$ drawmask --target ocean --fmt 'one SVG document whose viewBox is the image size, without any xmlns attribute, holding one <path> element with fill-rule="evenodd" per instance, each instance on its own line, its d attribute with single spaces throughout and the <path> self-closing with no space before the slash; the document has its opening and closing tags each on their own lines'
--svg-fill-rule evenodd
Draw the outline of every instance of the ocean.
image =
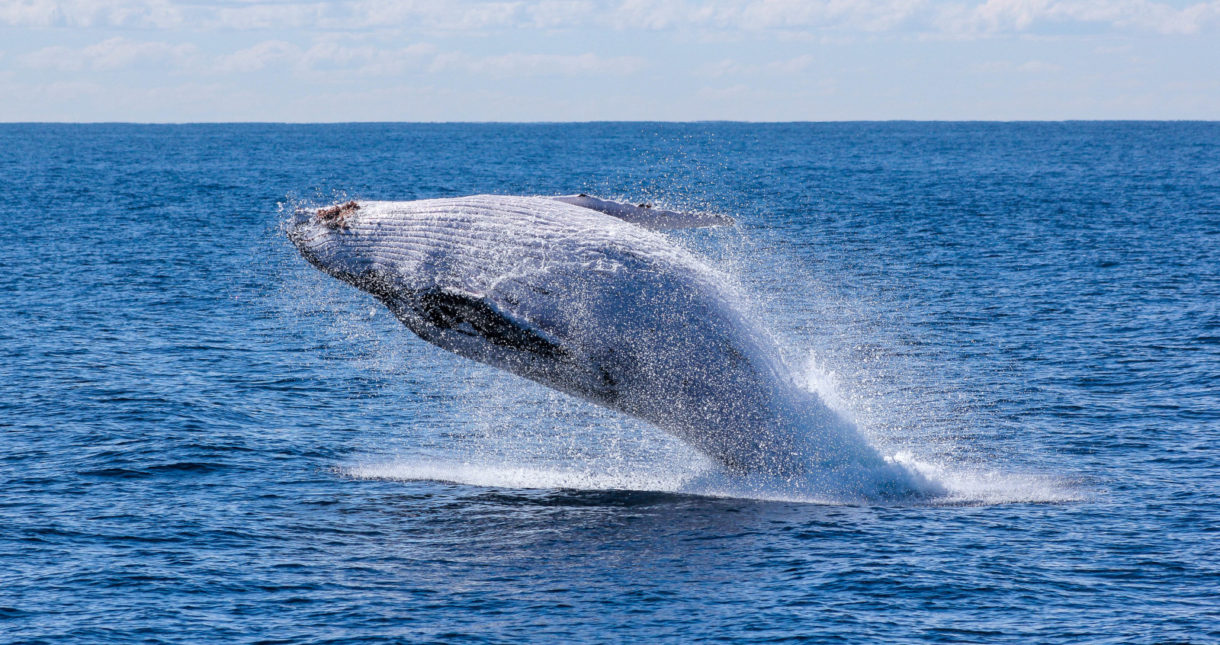
<svg viewBox="0 0 1220 645">
<path fill-rule="evenodd" d="M 0 260 L 0 643 L 300 643 L 719 642 L 1220 643 L 1220 122 L 793 123 L 0 125 L 0 183 L 6 237 Z M 919 499 L 842 499 L 822 492 L 737 488 L 710 460 L 659 429 L 427 345 L 369 296 L 317 272 L 297 255 L 282 230 L 294 209 L 350 199 L 404 200 L 485 193 L 537 195 L 579 193 L 734 216 L 736 226 L 666 233 L 722 271 L 755 321 L 779 342 L 792 377 L 852 422 L 879 451 L 940 483 L 946 494 Z"/>
</svg>

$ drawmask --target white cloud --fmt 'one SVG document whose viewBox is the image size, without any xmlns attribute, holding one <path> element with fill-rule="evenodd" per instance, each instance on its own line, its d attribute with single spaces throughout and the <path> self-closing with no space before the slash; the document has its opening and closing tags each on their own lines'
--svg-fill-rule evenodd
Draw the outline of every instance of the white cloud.
<svg viewBox="0 0 1220 645">
<path fill-rule="evenodd" d="M 336 27 L 390 27 L 421 30 L 469 31 L 501 27 L 520 27 L 524 21 L 521 2 L 482 1 L 478 2 L 436 2 L 425 0 L 360 0 L 349 5 L 349 13 L 330 25 Z"/>
<path fill-rule="evenodd" d="M 613 75 L 630 75 L 642 69 L 647 63 L 643 58 L 630 56 L 614 57 L 601 57 L 591 53 L 572 55 L 514 53 L 483 57 L 474 57 L 460 53 L 438 55 L 431 66 L 432 71 L 461 70 L 473 73 L 504 76 L 573 75 L 590 74 Z"/>
<path fill-rule="evenodd" d="M 7 0 L 0 4 L 0 23 L 23 27 L 139 27 L 166 28 L 182 25 L 184 9 L 166 0 Z"/>
<path fill-rule="evenodd" d="M 398 74 L 413 70 L 424 71 L 430 65 L 434 47 L 423 42 L 399 48 L 380 48 L 369 45 L 348 46 L 334 40 L 326 40 L 305 48 L 282 40 L 271 40 L 219 57 L 212 66 L 212 71 L 218 73 L 239 72 L 248 73 L 274 67 L 287 67 L 299 73 L 339 72 L 372 76 Z"/>
<path fill-rule="evenodd" d="M 584 24 L 590 16 L 595 15 L 597 7 L 596 3 L 588 0 L 542 0 L 544 1 L 529 4 L 524 10 L 529 19 L 529 23 L 532 27 L 547 29 L 555 29 L 568 28 Z"/>
<path fill-rule="evenodd" d="M 603 57 L 593 53 L 566 55 L 517 52 L 486 56 L 475 56 L 462 52 L 438 53 L 435 47 L 424 42 L 398 47 L 382 47 L 366 44 L 349 44 L 353 40 L 345 38 L 322 39 L 304 47 L 284 40 L 267 40 L 233 52 L 210 56 L 202 54 L 194 44 L 175 44 L 158 41 L 134 41 L 122 38 L 113 38 L 80 48 L 54 46 L 25 54 L 20 61 L 28 68 L 65 72 L 122 70 L 130 67 L 155 65 L 215 74 L 252 73 L 279 67 L 301 75 L 339 73 L 344 75 L 389 76 L 413 72 L 424 73 L 457 71 L 481 75 L 520 76 L 630 75 L 646 67 L 645 59 L 632 56 Z"/>
<path fill-rule="evenodd" d="M 775 29 L 830 28 L 846 28 L 869 32 L 891 30 L 908 20 L 927 4 L 921 0 L 874 0 L 870 2 L 852 2 L 844 0 L 831 0 L 820 2 L 804 2 L 800 0 L 754 0 L 733 8 L 727 8 L 721 17 L 728 25 L 757 30 Z"/>
<path fill-rule="evenodd" d="M 1132 0 L 1127 2 L 1117 3 L 1123 10 L 1115 6 L 1102 6 L 1092 3 L 1078 3 L 1073 17 L 1080 20 L 1090 19 L 1102 22 L 1111 22 L 1119 27 L 1149 30 L 1161 34 L 1193 34 L 1220 24 L 1220 2 L 1199 3 L 1178 9 L 1168 5 L 1144 0 Z"/>
<path fill-rule="evenodd" d="M 1060 65 L 1038 60 L 1030 60 L 1016 67 L 1017 71 L 1028 73 L 1035 73 L 1039 74 L 1059 72 L 1063 69 Z"/>
<path fill-rule="evenodd" d="M 140 64 L 181 66 L 190 60 L 198 51 L 193 44 L 174 44 L 156 41 L 133 41 L 122 38 L 112 38 L 80 49 L 57 46 L 40 49 L 23 56 L 22 61 L 26 66 L 38 69 L 50 69 L 62 71 L 114 71 Z"/>
<path fill-rule="evenodd" d="M 730 59 L 725 59 L 704 65 L 698 70 L 699 75 L 712 78 L 717 78 L 735 75 L 742 73 L 747 66 Z"/>
<path fill-rule="evenodd" d="M 622 0 L 615 5 L 602 4 L 594 19 L 597 25 L 624 30 L 704 29 L 739 32 L 854 32 L 863 33 L 907 32 L 956 36 L 1024 32 L 1052 25 L 1078 25 L 1169 34 L 1194 33 L 1220 26 L 1220 1 L 1214 0 L 1179 7 L 1157 0 L 987 0 L 983 2 L 933 2 L 929 0 L 724 0 L 702 3 L 679 0 Z"/>
<path fill-rule="evenodd" d="M 606 22 L 611 28 L 626 29 L 661 30 L 702 26 L 718 26 L 721 22 L 718 17 L 722 10 L 716 3 L 709 3 L 701 6 L 675 0 L 623 0 L 611 11 L 602 13 L 609 18 Z"/>
<path fill-rule="evenodd" d="M 1005 74 L 1015 72 L 1030 74 L 1047 74 L 1062 71 L 1061 65 L 1039 60 L 1030 60 L 1019 64 L 1007 61 L 997 61 L 983 62 L 972 65 L 971 70 L 991 74 Z"/>
<path fill-rule="evenodd" d="M 1179 8 L 1166 3 L 1148 0 L 989 0 L 981 5 L 958 5 L 943 9 L 935 22 L 942 31 L 957 34 L 983 35 L 1001 33 L 1034 32 L 1045 26 L 1101 27 L 1110 29 L 1148 32 L 1167 35 L 1197 33 L 1220 25 L 1220 1 L 1202 2 Z"/>
<path fill-rule="evenodd" d="M 90 81 L 66 81 L 49 83 L 38 87 L 45 97 L 63 100 L 74 100 L 105 93 L 105 87 L 101 84 Z"/>
<path fill-rule="evenodd" d="M 811 67 L 815 62 L 815 58 L 811 55 L 802 55 L 796 57 L 768 62 L 763 64 L 744 64 L 730 59 L 726 59 L 703 66 L 697 72 L 702 76 L 715 78 L 730 76 L 753 75 L 771 75 L 790 76 L 802 73 Z"/>
<path fill-rule="evenodd" d="M 303 68 L 315 71 L 321 71 L 337 69 L 348 69 L 362 75 L 392 75 L 414 70 L 423 71 L 430 63 L 433 46 L 425 44 L 416 44 L 400 48 L 380 48 L 366 45 L 356 46 L 349 46 L 336 42 L 323 42 L 313 45 L 301 54 L 300 64 Z"/>
<path fill-rule="evenodd" d="M 800 73 L 812 66 L 816 59 L 811 55 L 803 55 L 788 59 L 770 62 L 764 68 L 764 72 L 772 74 L 778 74 L 786 76 Z"/>
<path fill-rule="evenodd" d="M 282 4 L 278 3 L 254 3 L 236 7 L 224 6 L 216 8 L 202 19 L 201 23 L 212 28 L 245 30 L 294 29 L 322 27 L 328 14 L 328 2 Z"/>
<path fill-rule="evenodd" d="M 278 40 L 271 40 L 258 43 L 250 47 L 219 57 L 213 66 L 214 70 L 221 73 L 236 72 L 241 72 L 245 73 L 259 71 L 272 66 L 298 60 L 301 54 L 301 48 L 289 42 Z"/>
<path fill-rule="evenodd" d="M 913 33 L 979 37 L 993 34 L 1035 32 L 1041 28 L 1068 25 L 1169 34 L 1192 34 L 1220 27 L 1220 0 L 1203 0 L 1183 6 L 1164 0 L 1002 0 L 935 2 L 928 0 L 688 0 L 543 0 L 539 2 L 492 0 L 378 0 L 287 2 L 256 0 L 241 3 L 170 0 L 6 0 L 0 4 L 0 24 L 25 27 L 91 27 L 225 29 L 232 30 L 349 30 L 392 29 L 410 32 L 474 32 L 503 29 L 566 29 L 665 30 L 751 32 Z"/>
<path fill-rule="evenodd" d="M 755 89 L 745 84 L 735 84 L 735 85 L 724 87 L 704 87 L 699 89 L 695 96 L 701 100 L 718 102 L 725 101 L 735 101 L 742 98 L 756 98 L 757 92 Z"/>
<path fill-rule="evenodd" d="M 0 3 L 0 22 L 10 25 L 19 26 L 48 26 L 54 23 L 58 15 L 55 3 L 32 1 L 19 1 Z"/>
</svg>

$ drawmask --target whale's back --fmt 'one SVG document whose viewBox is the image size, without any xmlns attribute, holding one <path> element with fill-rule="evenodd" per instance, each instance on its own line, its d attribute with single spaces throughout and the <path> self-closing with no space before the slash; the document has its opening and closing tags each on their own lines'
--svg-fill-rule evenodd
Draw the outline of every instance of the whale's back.
<svg viewBox="0 0 1220 645">
<path fill-rule="evenodd" d="M 358 240 L 349 251 L 373 259 L 380 269 L 424 283 L 447 283 L 452 287 L 481 292 L 510 277 L 574 270 L 608 271 L 630 261 L 672 274 L 678 272 L 686 279 L 709 287 L 718 283 L 709 267 L 659 234 L 588 209 L 542 197 L 480 195 L 468 197 L 398 202 L 360 202 L 360 215 L 351 222 L 349 232 Z"/>
</svg>

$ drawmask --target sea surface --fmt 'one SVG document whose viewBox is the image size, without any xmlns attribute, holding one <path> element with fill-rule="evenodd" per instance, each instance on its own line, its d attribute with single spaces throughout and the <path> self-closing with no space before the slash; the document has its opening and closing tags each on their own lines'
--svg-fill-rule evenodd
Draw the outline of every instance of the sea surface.
<svg viewBox="0 0 1220 645">
<path fill-rule="evenodd" d="M 741 642 L 1220 643 L 1220 123 L 1082 122 L 1078 123 L 96 125 L 0 124 L 0 595 L 0 643 Z M 881 452 L 939 482 L 947 493 L 927 499 L 838 499 L 821 491 L 740 490 L 706 458 L 652 427 L 445 352 L 416 338 L 371 298 L 312 269 L 281 233 L 293 209 L 343 200 L 574 192 L 732 215 L 737 226 L 669 233 L 717 267 L 749 300 L 741 306 L 781 344 L 792 376 L 850 419 Z"/>
</svg>

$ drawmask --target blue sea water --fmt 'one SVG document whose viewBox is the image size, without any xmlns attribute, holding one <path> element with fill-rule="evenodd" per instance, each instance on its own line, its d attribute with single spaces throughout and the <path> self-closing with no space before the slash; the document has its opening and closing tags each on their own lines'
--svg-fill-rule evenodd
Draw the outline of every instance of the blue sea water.
<svg viewBox="0 0 1220 645">
<path fill-rule="evenodd" d="M 0 643 L 331 642 L 1220 642 L 1220 123 L 1085 123 L 116 125 L 0 125 L 0 192 L 6 236 L 0 255 Z M 751 313 L 780 341 L 796 377 L 851 419 L 879 450 L 941 482 L 949 494 L 932 500 L 864 503 L 819 494 L 772 496 L 698 488 L 715 466 L 661 431 L 450 354 L 417 339 L 372 299 L 309 268 L 283 237 L 280 224 L 295 206 L 350 198 L 412 199 L 485 193 L 587 193 L 734 215 L 737 227 L 671 234 L 722 268 L 750 298 Z"/>
</svg>

